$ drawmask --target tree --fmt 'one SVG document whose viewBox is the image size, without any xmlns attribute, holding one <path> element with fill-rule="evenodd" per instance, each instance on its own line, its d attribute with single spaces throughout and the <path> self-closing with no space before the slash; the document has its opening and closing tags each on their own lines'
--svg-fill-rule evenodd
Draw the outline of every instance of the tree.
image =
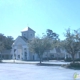
<svg viewBox="0 0 80 80">
<path fill-rule="evenodd" d="M 59 35 L 58 34 L 54 32 L 50 29 L 47 29 L 46 33 L 48 38 L 49 38 L 53 40 L 58 40 L 59 38 L 58 39 Z"/>
<path fill-rule="evenodd" d="M 70 29 L 71 28 L 67 29 L 65 35 L 66 39 L 63 41 L 62 42 L 63 46 L 68 53 L 72 56 L 73 63 L 75 63 L 75 54 L 77 54 L 80 50 L 80 33 L 76 30 L 75 29 L 72 33 Z"/>
<path fill-rule="evenodd" d="M 0 44 L 0 63 L 2 59 L 2 52 L 4 49 L 4 45 L 1 41 Z"/>
<path fill-rule="evenodd" d="M 0 34 L 0 61 L 1 63 L 2 55 L 2 51 L 5 49 L 4 44 L 5 40 L 5 36 L 2 34 Z"/>
<path fill-rule="evenodd" d="M 12 36 L 7 36 L 7 37 L 2 34 L 0 34 L 0 42 L 3 43 L 5 49 L 11 49 L 13 47 L 11 47 L 14 41 Z M 1 46 L 0 45 L 0 47 L 1 47 Z"/>
<path fill-rule="evenodd" d="M 38 37 L 34 38 L 31 42 L 29 42 L 30 49 L 31 49 L 33 53 L 34 51 L 37 55 L 38 53 L 38 55 L 40 59 L 40 64 L 42 62 L 42 58 L 45 51 L 46 52 L 48 50 L 52 49 L 52 44 L 51 39 L 50 39 L 45 36 L 46 37 L 42 37 L 41 39 Z"/>
<path fill-rule="evenodd" d="M 5 42 L 5 48 L 7 49 L 11 49 L 12 47 L 12 45 L 14 41 L 12 36 L 7 36 Z"/>
<path fill-rule="evenodd" d="M 2 52 L 2 51 L 5 47 L 4 48 L 5 39 L 6 39 L 4 35 L 2 34 L 0 34 L 0 52 Z"/>
<path fill-rule="evenodd" d="M 1 55 L 2 57 L 2 51 L 6 49 L 11 49 L 12 44 L 14 40 L 12 40 L 14 39 L 10 36 L 7 37 L 0 33 L 0 56 L 2 59 Z"/>
<path fill-rule="evenodd" d="M 54 44 L 54 48 L 59 47 L 60 47 L 60 42 L 59 35 L 51 30 L 52 29 L 47 29 L 46 34 L 49 39 L 52 39 L 53 42 L 52 43 Z"/>
</svg>

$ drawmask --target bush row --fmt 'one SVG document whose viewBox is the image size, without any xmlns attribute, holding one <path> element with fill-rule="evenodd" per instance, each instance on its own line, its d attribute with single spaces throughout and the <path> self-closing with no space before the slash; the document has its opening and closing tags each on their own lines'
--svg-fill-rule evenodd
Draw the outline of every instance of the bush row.
<svg viewBox="0 0 80 80">
<path fill-rule="evenodd" d="M 70 63 L 69 67 L 76 68 L 80 68 L 80 63 Z"/>
<path fill-rule="evenodd" d="M 65 59 L 66 62 L 71 62 L 73 60 L 70 58 Z M 75 59 L 75 61 L 80 61 L 80 59 Z"/>
</svg>

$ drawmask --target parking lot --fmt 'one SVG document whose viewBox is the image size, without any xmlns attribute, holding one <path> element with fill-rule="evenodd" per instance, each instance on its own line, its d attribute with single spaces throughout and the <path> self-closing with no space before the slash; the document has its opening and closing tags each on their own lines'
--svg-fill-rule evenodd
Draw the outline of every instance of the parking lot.
<svg viewBox="0 0 80 80">
<path fill-rule="evenodd" d="M 76 70 L 68 69 L 58 66 L 38 66 L 34 64 L 13 64 L 5 63 L 1 63 L 0 66 L 0 80 L 74 80 L 73 76 L 75 72 L 79 74 L 80 74 L 80 70 Z"/>
</svg>

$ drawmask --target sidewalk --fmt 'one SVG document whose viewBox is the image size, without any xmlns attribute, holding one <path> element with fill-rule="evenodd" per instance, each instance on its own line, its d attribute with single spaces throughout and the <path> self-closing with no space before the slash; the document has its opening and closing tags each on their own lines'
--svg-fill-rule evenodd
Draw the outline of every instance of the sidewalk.
<svg viewBox="0 0 80 80">
<path fill-rule="evenodd" d="M 24 64 L 37 64 L 41 62 L 37 61 L 27 61 L 15 60 L 2 60 L 3 63 L 11 63 Z M 71 62 L 67 62 L 55 60 L 52 60 L 48 61 L 44 61 L 41 63 L 46 64 L 58 65 L 69 64 Z"/>
<path fill-rule="evenodd" d="M 2 60 L 3 63 L 13 63 L 26 64 L 36 64 L 40 62 L 38 61 L 27 61 L 15 60 Z"/>
</svg>

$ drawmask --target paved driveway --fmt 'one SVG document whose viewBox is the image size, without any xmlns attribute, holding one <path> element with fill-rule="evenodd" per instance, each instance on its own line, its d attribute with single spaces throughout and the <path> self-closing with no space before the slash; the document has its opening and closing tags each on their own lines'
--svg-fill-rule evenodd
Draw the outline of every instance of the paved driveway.
<svg viewBox="0 0 80 80">
<path fill-rule="evenodd" d="M 80 70 L 76 70 L 66 69 L 62 67 L 58 66 L 39 66 L 31 64 L 12 64 L 4 63 L 6 64 L 2 63 L 0 65 L 0 80 L 75 80 L 73 79 L 73 75 L 76 71 L 79 75 L 80 74 Z"/>
</svg>

